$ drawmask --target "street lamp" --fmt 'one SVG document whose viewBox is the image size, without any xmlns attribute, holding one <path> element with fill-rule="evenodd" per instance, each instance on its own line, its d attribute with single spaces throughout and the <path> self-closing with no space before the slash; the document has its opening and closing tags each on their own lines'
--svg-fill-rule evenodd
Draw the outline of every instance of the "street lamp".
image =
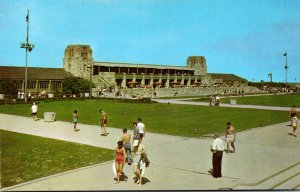
<svg viewBox="0 0 300 192">
<path fill-rule="evenodd" d="M 26 43 L 20 43 L 20 48 L 25 48 L 26 50 L 26 57 L 25 74 L 25 82 L 24 95 L 24 99 L 26 103 L 27 101 L 27 94 L 26 96 L 27 92 L 27 71 L 28 55 L 28 51 L 31 52 L 34 47 L 34 44 L 30 44 L 28 41 L 29 25 L 29 11 L 28 9 L 28 13 L 26 17 L 27 30 L 26 35 Z"/>
<path fill-rule="evenodd" d="M 287 52 L 282 55 L 286 57 L 286 63 L 284 67 L 286 71 L 286 77 L 285 82 L 286 80 L 286 91 L 287 89 L 287 71 L 288 67 L 287 60 Z"/>
<path fill-rule="evenodd" d="M 272 82 L 272 73 L 269 73 L 268 76 L 269 79 L 270 77 L 270 82 Z"/>
<path fill-rule="evenodd" d="M 89 93 L 90 91 L 89 95 L 90 99 L 92 98 L 92 80 L 93 66 L 93 61 L 91 61 L 90 66 L 86 67 L 89 69 L 90 69 L 90 82 Z"/>
</svg>

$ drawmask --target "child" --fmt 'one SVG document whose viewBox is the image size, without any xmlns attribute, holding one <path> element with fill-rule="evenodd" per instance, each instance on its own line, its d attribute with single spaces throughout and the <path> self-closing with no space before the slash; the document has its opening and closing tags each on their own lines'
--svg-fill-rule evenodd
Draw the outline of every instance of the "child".
<svg viewBox="0 0 300 192">
<path fill-rule="evenodd" d="M 74 110 L 73 119 L 74 127 L 74 131 L 78 131 L 81 129 L 77 129 L 77 126 L 76 128 L 78 121 L 78 117 L 77 110 Z"/>
<path fill-rule="evenodd" d="M 138 183 L 140 187 L 142 184 L 142 178 L 144 174 L 146 167 L 148 166 L 146 162 L 147 161 L 147 157 L 145 153 L 143 153 L 142 152 L 141 157 L 139 161 L 138 167 L 140 172 L 140 178 L 138 180 L 137 185 Z"/>
</svg>

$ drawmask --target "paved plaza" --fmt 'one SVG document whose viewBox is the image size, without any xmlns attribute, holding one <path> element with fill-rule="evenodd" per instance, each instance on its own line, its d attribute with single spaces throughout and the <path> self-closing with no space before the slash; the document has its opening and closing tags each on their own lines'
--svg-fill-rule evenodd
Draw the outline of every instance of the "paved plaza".
<svg viewBox="0 0 300 192">
<path fill-rule="evenodd" d="M 300 189 L 300 133 L 298 128 L 298 137 L 294 137 L 288 134 L 292 131 L 287 118 L 287 122 L 277 124 L 268 126 L 255 128 L 250 130 L 237 133 L 236 148 L 236 153 L 223 154 L 222 171 L 223 177 L 217 179 L 212 177 L 207 171 L 212 168 L 212 155 L 210 151 L 210 145 L 214 139 L 210 138 L 190 138 L 158 134 L 152 133 L 148 133 L 143 141 L 148 151 L 151 163 L 144 176 L 144 186 L 139 186 L 133 182 L 134 173 L 131 166 L 125 165 L 124 171 L 128 177 L 128 181 L 115 184 L 112 168 L 113 160 L 108 162 L 103 163 L 66 172 L 39 179 L 2 189 L 5 191 L 21 191 L 28 190 L 32 191 L 37 190 L 41 191 L 56 190 L 206 190 L 229 189 Z M 79 143 L 112 149 L 116 148 L 116 143 L 120 138 L 123 130 L 109 127 L 109 136 L 105 137 L 100 137 L 100 126 L 90 125 L 78 124 L 79 132 L 74 132 L 70 123 L 59 121 L 48 123 L 42 119 L 38 121 L 33 121 L 31 117 L 24 117 L 4 114 L 0 114 L 0 129 Z M 132 130 L 128 131 L 132 136 Z M 224 140 L 224 135 L 220 137 Z"/>
</svg>

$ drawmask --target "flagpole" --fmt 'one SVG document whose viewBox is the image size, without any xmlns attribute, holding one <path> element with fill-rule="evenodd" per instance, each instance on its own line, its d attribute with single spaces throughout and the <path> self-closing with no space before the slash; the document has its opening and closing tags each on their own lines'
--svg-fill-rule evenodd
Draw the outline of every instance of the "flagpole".
<svg viewBox="0 0 300 192">
<path fill-rule="evenodd" d="M 25 73 L 25 79 L 24 96 L 24 101 L 27 102 L 27 80 L 28 72 L 27 74 L 28 58 L 28 51 L 31 52 L 34 47 L 34 45 L 29 43 L 28 39 L 29 33 L 29 10 L 27 10 L 26 23 L 26 43 L 21 43 L 20 47 L 26 49 L 26 56 Z"/>
<path fill-rule="evenodd" d="M 28 57 L 28 47 L 27 49 L 28 43 L 28 39 L 29 23 L 29 10 L 26 11 L 28 11 L 26 19 L 26 29 L 27 27 L 26 34 L 26 58 L 25 73 L 25 86 L 24 97 L 26 103 L 27 101 L 27 73 Z"/>
</svg>

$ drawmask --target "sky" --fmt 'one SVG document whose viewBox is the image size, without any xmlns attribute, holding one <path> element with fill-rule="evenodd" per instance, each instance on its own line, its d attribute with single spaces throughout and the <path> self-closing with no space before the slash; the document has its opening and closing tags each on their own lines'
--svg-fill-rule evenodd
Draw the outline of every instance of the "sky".
<svg viewBox="0 0 300 192">
<path fill-rule="evenodd" d="M 33 43 L 35 47 L 28 55 L 28 67 L 40 67 L 63 68 L 64 51 L 67 45 L 74 44 L 91 45 L 94 61 L 99 61 L 182 66 L 186 66 L 187 56 L 205 56 L 208 73 L 225 73 L 238 75 L 250 81 L 270 81 L 268 74 L 272 73 L 272 81 L 277 82 L 285 82 L 286 74 L 284 67 L 286 63 L 286 57 L 282 55 L 287 52 L 288 71 L 287 82 L 300 82 L 300 0 L 63 0 L 0 0 L 0 66 L 25 66 L 25 49 L 20 49 L 20 43 L 26 42 L 26 20 L 27 10 L 29 10 L 29 43 Z"/>
</svg>

